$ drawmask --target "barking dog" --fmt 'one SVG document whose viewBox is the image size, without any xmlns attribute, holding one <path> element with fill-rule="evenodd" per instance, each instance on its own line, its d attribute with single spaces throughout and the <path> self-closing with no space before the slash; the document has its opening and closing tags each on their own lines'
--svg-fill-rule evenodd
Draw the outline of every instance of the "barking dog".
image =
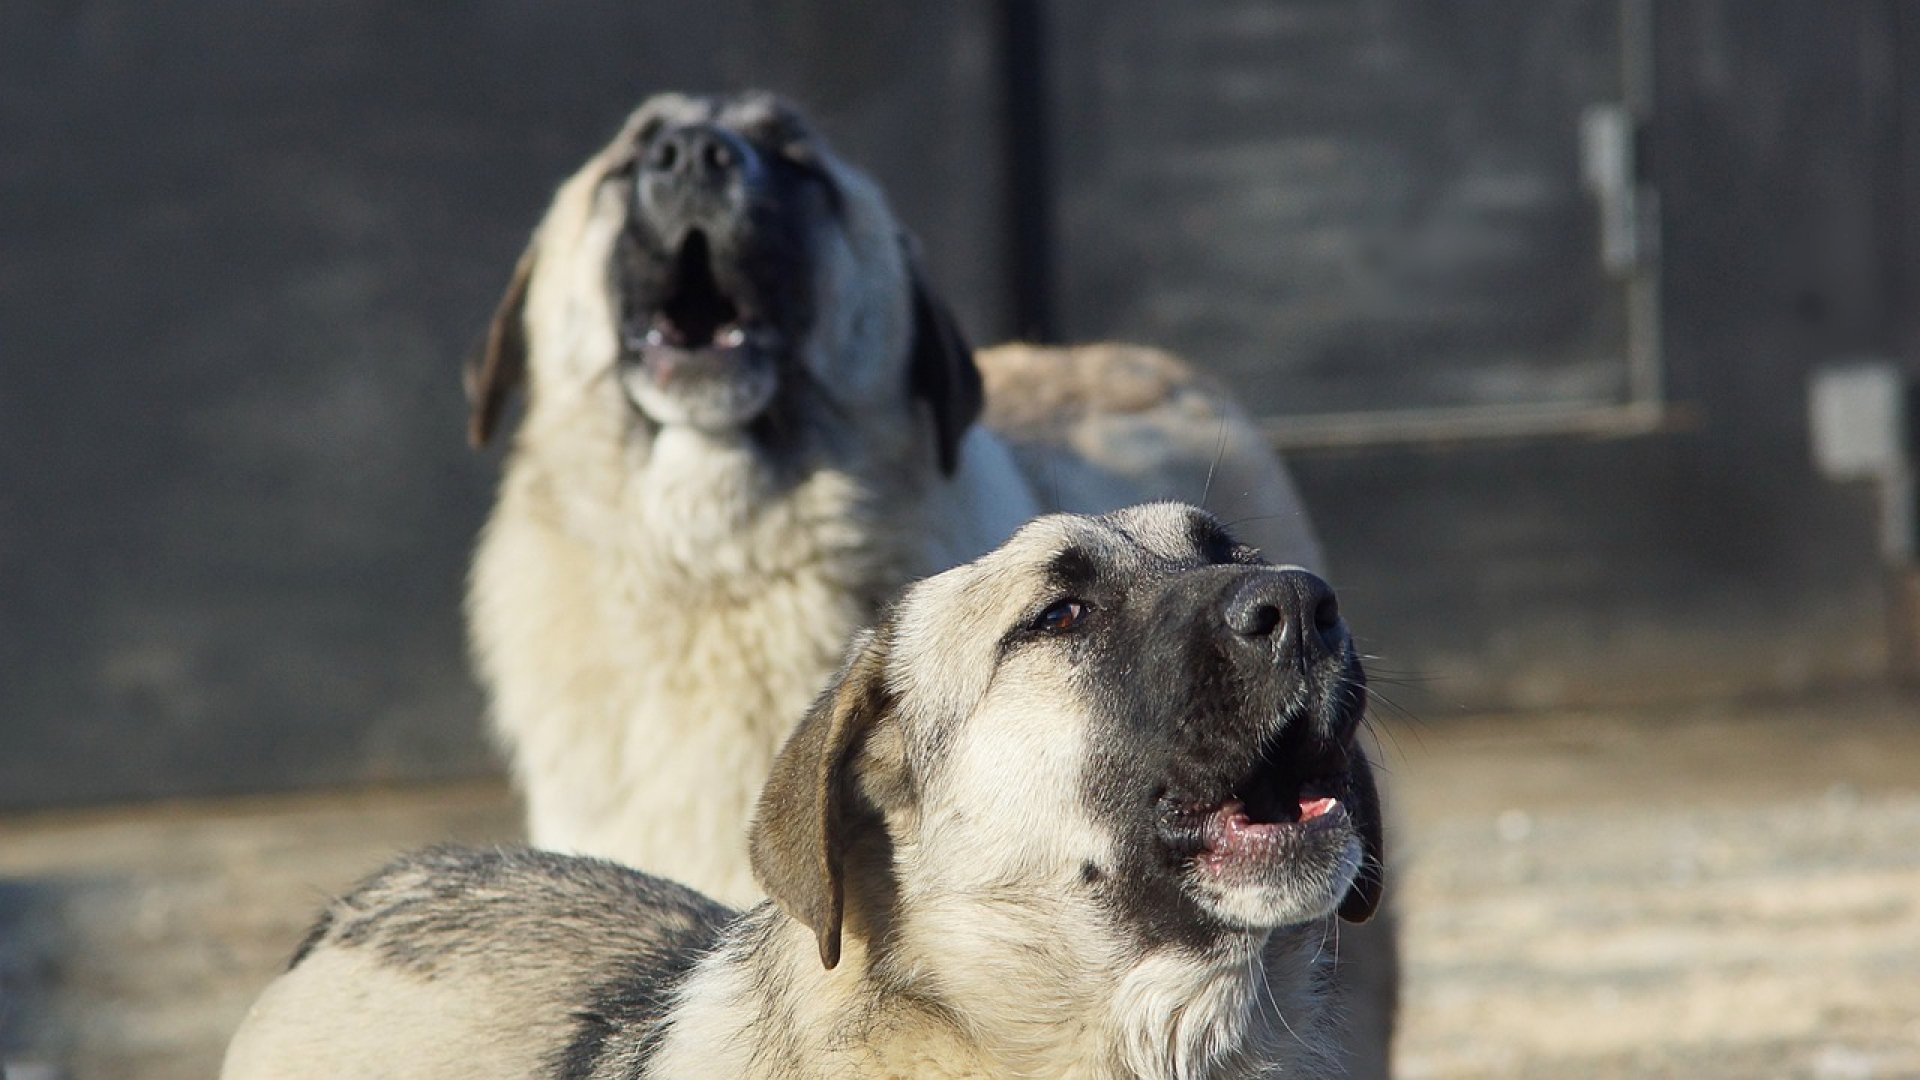
<svg viewBox="0 0 1920 1080">
<path fill-rule="evenodd" d="M 540 847 L 611 857 L 742 905 L 763 895 L 748 869 L 745 823 L 783 737 L 831 673 L 845 641 L 905 582 L 976 557 L 1044 510 L 1100 512 L 1155 498 L 1201 499 L 1275 559 L 1319 570 L 1320 556 L 1289 478 L 1242 412 L 1165 353 L 1110 344 L 1057 350 L 1012 346 L 973 355 L 918 267 L 912 247 L 873 181 L 835 156 L 792 109 L 763 94 L 708 100 L 669 95 L 649 100 L 559 191 L 518 266 L 470 382 L 475 442 L 490 438 L 514 389 L 524 384 L 528 401 L 474 568 L 468 611 L 477 665 L 527 806 L 531 840 Z M 1351 996 L 1358 1060 L 1385 1057 L 1396 980 L 1390 933 L 1370 926 L 1341 940 L 1342 980 L 1360 976 L 1371 988 Z"/>
<path fill-rule="evenodd" d="M 1162 503 L 1097 518 L 1043 517 L 987 556 L 912 586 L 874 629 L 856 637 L 838 674 L 778 755 L 751 834 L 752 866 L 772 899 L 738 917 L 687 890 L 602 861 L 538 853 L 431 852 L 401 860 L 331 906 L 286 974 L 263 994 L 229 1050 L 226 1077 L 456 1076 L 675 1077 L 1234 1077 L 1331 1074 L 1324 919 L 1367 919 L 1381 898 L 1380 820 L 1368 763 L 1355 738 L 1365 701 L 1364 678 L 1330 588 L 1307 571 L 1271 567 L 1203 512 Z"/>
</svg>

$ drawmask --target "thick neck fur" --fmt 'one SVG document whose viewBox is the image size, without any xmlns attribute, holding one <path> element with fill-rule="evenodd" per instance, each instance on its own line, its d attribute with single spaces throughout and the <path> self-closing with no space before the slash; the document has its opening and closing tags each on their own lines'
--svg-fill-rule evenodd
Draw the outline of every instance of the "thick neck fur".
<svg viewBox="0 0 1920 1080">
<path fill-rule="evenodd" d="M 871 423 L 861 436 L 872 445 L 852 454 L 834 445 L 831 431 L 799 431 L 778 452 L 767 449 L 749 432 L 708 433 L 685 427 L 653 427 L 620 401 L 611 416 L 568 415 L 523 443 L 541 448 L 538 457 L 516 457 L 512 470 L 529 474 L 544 491 L 557 527 L 610 562 L 650 579 L 652 589 L 680 590 L 687 596 L 751 603 L 753 596 L 732 596 L 735 587 L 813 572 L 856 582 L 884 578 L 889 589 L 918 560 L 918 552 L 884 549 L 872 524 L 878 514 L 917 516 L 916 492 L 935 486 L 931 450 L 914 444 L 911 431 L 883 432 Z"/>
<path fill-rule="evenodd" d="M 980 458 L 1003 452 L 984 432 L 970 438 L 960 476 L 940 477 L 930 441 L 917 423 L 861 423 L 857 453 L 824 431 L 775 461 L 745 437 L 646 427 L 617 394 L 581 393 L 550 379 L 527 419 L 476 564 L 471 616 L 476 658 L 528 799 L 531 838 L 536 845 L 606 856 L 688 884 L 736 906 L 759 898 L 745 858 L 745 825 L 778 744 L 833 669 L 846 640 L 907 579 L 971 557 L 1000 539 L 1028 509 L 1009 504 L 1000 515 L 942 504 L 994 483 Z M 967 521 L 975 535 L 922 523 Z"/>
<path fill-rule="evenodd" d="M 1081 1080 L 1205 1080 L 1338 1074 L 1328 1054 L 1311 949 L 1302 930 L 1238 938 L 1204 956 L 1171 949 L 1138 954 L 1082 954 L 1060 940 L 1062 926 L 1014 951 L 983 953 L 953 946 L 924 951 L 912 945 L 918 934 L 903 926 L 881 956 L 851 937 L 835 970 L 822 969 L 813 935 L 768 904 L 743 919 L 695 970 L 643 1076 L 664 1078 L 724 1075 L 775 1080 L 842 1078 L 1077 1078 Z M 975 911 L 974 921 L 991 924 L 1001 913 Z"/>
</svg>

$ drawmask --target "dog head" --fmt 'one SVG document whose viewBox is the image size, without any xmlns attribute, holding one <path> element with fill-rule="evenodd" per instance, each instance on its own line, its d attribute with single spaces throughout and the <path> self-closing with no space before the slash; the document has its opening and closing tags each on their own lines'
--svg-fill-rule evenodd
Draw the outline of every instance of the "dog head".
<svg viewBox="0 0 1920 1080">
<path fill-rule="evenodd" d="M 488 441 L 515 386 L 531 378 L 531 420 L 552 396 L 557 409 L 582 393 L 617 405 L 623 432 L 646 437 L 666 427 L 748 438 L 787 457 L 821 415 L 846 417 L 871 427 L 873 414 L 913 416 L 905 401 L 923 401 L 939 465 L 951 472 L 961 436 L 982 407 L 980 379 L 953 316 L 929 292 L 907 239 L 873 181 L 839 160 L 793 108 L 767 94 L 727 97 L 655 96 L 635 111 L 617 136 L 563 185 L 513 275 L 480 355 L 469 368 L 470 436 L 477 446 Z"/>
<path fill-rule="evenodd" d="M 935 908 L 972 910 L 967 926 L 1024 917 L 1116 927 L 1139 942 L 1206 946 L 1319 919 L 1335 911 L 1355 922 L 1369 918 L 1380 900 L 1383 857 L 1379 807 L 1368 763 L 1356 741 L 1366 683 L 1330 587 L 1306 571 L 1270 566 L 1202 510 L 1159 503 L 1102 516 L 1038 518 L 989 555 L 911 586 L 878 626 L 854 643 L 844 668 L 782 750 L 763 794 L 751 841 L 755 871 L 775 902 L 815 932 L 827 967 L 837 963 L 843 922 L 873 940 Z"/>
</svg>

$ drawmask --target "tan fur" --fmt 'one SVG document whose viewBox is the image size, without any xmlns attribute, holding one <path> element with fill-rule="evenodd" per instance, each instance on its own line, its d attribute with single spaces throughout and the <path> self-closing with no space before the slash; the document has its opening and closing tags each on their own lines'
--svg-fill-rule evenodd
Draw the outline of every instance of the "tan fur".
<svg viewBox="0 0 1920 1080">
<path fill-rule="evenodd" d="M 1013 447 L 1030 482 L 1042 489 L 1051 510 L 1096 514 L 1148 498 L 1201 502 L 1277 561 L 1325 571 L 1321 550 L 1291 479 L 1248 416 L 1213 382 L 1164 350 L 1122 343 L 1099 343 L 1065 347 L 1005 344 L 976 354 L 987 394 L 986 426 Z"/>
<path fill-rule="evenodd" d="M 557 1009 L 544 1013 L 526 1009 L 511 985 L 487 984 L 488 972 L 480 964 L 463 969 L 460 979 L 428 979 L 382 962 L 379 956 L 362 950 L 324 949 L 272 984 L 250 1009 L 225 1057 L 222 1076 L 284 1079 L 394 1076 L 443 1077 L 533 1077 L 541 1074 L 549 1047 L 564 1040 L 571 1019 Z M 311 1002 L 318 997 L 326 1002 L 325 1018 L 315 1017 Z"/>
<path fill-rule="evenodd" d="M 262 995 L 229 1048 L 224 1077 L 714 1077 L 772 1080 L 1047 1077 L 1086 1080 L 1207 1080 L 1338 1075 L 1320 917 L 1339 905 L 1353 874 L 1319 883 L 1296 911 L 1269 908 L 1245 925 L 1217 925 L 1187 898 L 1151 910 L 1184 919 L 1198 936 L 1173 943 L 1146 934 L 1090 867 L 1182 880 L 1138 824 L 1152 821 L 1154 802 L 1101 803 L 1101 780 L 1152 785 L 1165 773 L 1094 774 L 1098 748 L 1127 738 L 1154 752 L 1153 726 L 1179 724 L 1183 705 L 1125 707 L 1125 686 L 1112 696 L 1084 692 L 1102 647 L 1125 648 L 1124 598 L 1111 601 L 1111 635 L 1078 648 L 1061 638 L 1005 645 L 1059 590 L 1046 569 L 1069 546 L 1096 553 L 1103 597 L 1170 595 L 1186 606 L 1139 606 L 1219 627 L 1218 600 L 1190 583 L 1220 569 L 1254 578 L 1279 571 L 1196 556 L 1191 510 L 1164 504 L 1099 519 L 1056 516 L 1037 520 L 991 554 L 911 587 L 878 628 L 857 637 L 839 674 L 780 752 L 753 826 L 754 862 L 774 899 L 722 926 L 725 913 L 683 890 L 608 863 L 532 852 L 432 851 L 404 858 L 333 904 L 290 970 Z M 1214 668 L 1142 664 L 1118 681 L 1192 677 L 1191 693 L 1230 709 L 1246 747 L 1260 743 L 1287 694 L 1227 689 Z"/>
<path fill-rule="evenodd" d="M 877 1012 L 860 991 L 873 973 L 866 950 L 855 945 L 841 968 L 824 972 L 813 958 L 804 928 L 790 925 L 772 975 L 720 964 L 703 965 L 683 989 L 673 1027 L 646 1078 L 749 1077 L 863 1080 L 978 1080 L 1045 1077 L 1061 1080 L 1213 1080 L 1255 1076 L 1323 1078 L 1341 1076 L 1318 974 L 1317 934 L 1289 928 L 1267 937 L 1258 945 L 1208 962 L 1162 955 L 1139 961 L 1116 954 L 1103 963 L 1077 963 L 1074 940 L 1043 950 L 1044 940 L 1027 933 L 1017 943 L 1027 951 L 978 954 L 965 971 L 978 985 L 960 988 L 965 1005 L 927 1003 L 902 995 Z M 768 1061 L 766 1033 L 755 1030 L 770 1015 L 790 1017 L 796 1037 L 780 1046 L 781 1060 Z M 780 987 L 778 997 L 742 1008 L 741 995 L 769 985 Z M 1076 924 L 1036 920 L 1030 929 L 1071 937 Z M 961 953 L 946 950 L 934 971 L 946 976 Z"/>
<path fill-rule="evenodd" d="M 819 251 L 815 306 L 822 315 L 804 357 L 824 399 L 817 422 L 834 430 L 830 448 L 794 486 L 777 489 L 746 439 L 639 423 L 615 376 L 617 306 L 607 269 L 628 208 L 607 178 L 627 161 L 648 117 L 695 115 L 691 100 L 668 96 L 647 103 L 619 136 L 560 188 L 524 259 L 528 402 L 473 569 L 468 611 L 477 666 L 527 807 L 531 840 L 542 847 L 606 856 L 695 886 L 735 905 L 761 895 L 747 867 L 744 824 L 782 736 L 830 672 L 841 645 L 900 584 L 978 555 L 1042 510 L 1100 511 L 1154 497 L 1205 501 L 1273 559 L 1319 569 L 1321 555 L 1289 477 L 1244 414 L 1204 379 L 1166 353 L 1118 344 L 1054 350 L 1016 344 L 978 354 L 988 399 L 984 423 L 967 432 L 951 476 L 937 468 L 924 408 L 902 391 L 912 324 L 910 257 L 899 243 L 899 227 L 878 188 L 814 139 L 814 153 L 844 195 L 838 226 Z M 1344 953 L 1391 973 L 1391 931 L 1372 929 L 1348 937 Z M 1353 1007 L 1375 1021 L 1361 1038 L 1384 1061 L 1394 978 L 1384 997 Z"/>
</svg>

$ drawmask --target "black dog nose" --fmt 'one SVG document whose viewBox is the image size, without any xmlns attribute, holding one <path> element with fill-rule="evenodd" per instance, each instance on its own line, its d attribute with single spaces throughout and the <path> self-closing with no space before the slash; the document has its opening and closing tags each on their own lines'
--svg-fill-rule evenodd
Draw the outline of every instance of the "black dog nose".
<svg viewBox="0 0 1920 1080">
<path fill-rule="evenodd" d="M 1262 642 L 1286 651 L 1297 649 L 1308 659 L 1336 655 L 1343 630 L 1337 600 L 1329 583 L 1305 570 L 1290 569 L 1250 574 L 1227 598 L 1224 615 L 1227 628 L 1244 640 Z"/>
<path fill-rule="evenodd" d="M 749 166 L 751 151 L 744 141 L 724 129 L 708 124 L 691 124 L 660 133 L 648 148 L 642 162 L 644 170 L 651 177 L 696 187 L 714 189 L 722 187 Z"/>
</svg>

